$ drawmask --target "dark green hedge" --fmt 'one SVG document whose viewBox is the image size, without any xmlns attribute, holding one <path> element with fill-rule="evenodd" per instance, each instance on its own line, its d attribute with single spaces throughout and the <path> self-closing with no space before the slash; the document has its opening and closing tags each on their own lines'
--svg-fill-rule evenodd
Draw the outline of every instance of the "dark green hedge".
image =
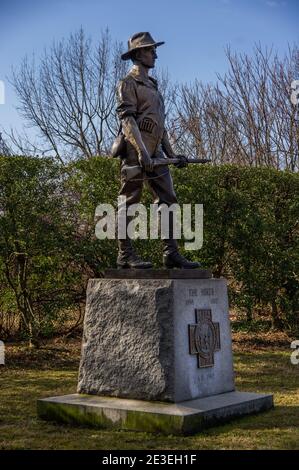
<svg viewBox="0 0 299 470">
<path fill-rule="evenodd" d="M 17 315 L 21 318 L 19 329 L 33 338 L 52 331 L 53 321 L 59 318 L 64 322 L 68 311 L 84 301 L 86 282 L 89 277 L 101 275 L 102 270 L 115 265 L 117 250 L 115 240 L 97 240 L 94 234 L 96 205 L 103 202 L 115 204 L 119 187 L 119 161 L 100 157 L 87 161 L 80 161 L 63 167 L 51 160 L 25 157 L 0 157 L 0 327 L 4 336 L 7 317 Z M 299 175 L 265 168 L 247 168 L 228 165 L 219 167 L 191 165 L 185 170 L 171 169 L 179 203 L 202 203 L 204 208 L 204 241 L 202 250 L 185 252 L 187 258 L 200 260 L 204 267 L 211 268 L 215 276 L 226 276 L 229 281 L 231 306 L 246 314 L 247 321 L 258 313 L 270 312 L 274 327 L 295 329 L 298 324 L 299 300 L 299 281 L 298 277 L 299 253 L 298 231 L 299 209 Z M 161 266 L 162 258 L 161 242 L 157 240 L 140 240 L 135 242 L 137 250 L 144 258 L 151 259 L 156 267 Z M 151 203 L 151 194 L 145 189 L 142 202 Z"/>
</svg>

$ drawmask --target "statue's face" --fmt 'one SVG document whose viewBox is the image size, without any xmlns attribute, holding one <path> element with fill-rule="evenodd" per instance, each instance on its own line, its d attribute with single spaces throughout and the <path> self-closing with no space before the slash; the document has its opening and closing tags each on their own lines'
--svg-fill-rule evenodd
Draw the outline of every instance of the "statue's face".
<svg viewBox="0 0 299 470">
<path fill-rule="evenodd" d="M 146 67 L 149 68 L 154 68 L 155 64 L 155 60 L 157 59 L 156 48 L 157 47 L 152 46 L 150 47 L 146 47 L 138 49 L 135 53 L 135 59 L 140 63 Z"/>
</svg>

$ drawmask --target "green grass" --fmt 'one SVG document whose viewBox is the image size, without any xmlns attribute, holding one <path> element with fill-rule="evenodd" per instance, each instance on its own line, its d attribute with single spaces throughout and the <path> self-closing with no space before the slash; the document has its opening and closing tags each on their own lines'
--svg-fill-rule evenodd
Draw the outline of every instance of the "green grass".
<svg viewBox="0 0 299 470">
<path fill-rule="evenodd" d="M 36 399 L 43 397 L 72 393 L 76 391 L 77 374 L 80 349 L 80 343 L 72 341 L 65 345 L 53 348 L 53 344 L 42 350 L 27 352 L 24 347 L 14 346 L 7 347 L 7 366 L 0 368 L 0 449 L 146 449 L 197 449 L 299 449 L 299 366 L 290 365 L 290 349 L 286 347 L 275 350 L 273 346 L 267 348 L 243 349 L 237 345 L 235 352 L 236 385 L 239 390 L 274 393 L 275 409 L 261 414 L 236 420 L 230 423 L 190 437 L 167 436 L 142 433 L 108 431 L 44 422 L 36 417 Z"/>
</svg>

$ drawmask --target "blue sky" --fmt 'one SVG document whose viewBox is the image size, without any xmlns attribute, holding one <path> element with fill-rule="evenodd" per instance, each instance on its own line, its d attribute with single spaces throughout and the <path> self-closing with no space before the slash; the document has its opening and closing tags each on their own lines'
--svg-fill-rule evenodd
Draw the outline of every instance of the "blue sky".
<svg viewBox="0 0 299 470">
<path fill-rule="evenodd" d="M 251 52 L 255 42 L 260 42 L 264 46 L 273 46 L 282 54 L 287 50 L 288 44 L 299 43 L 299 0 L 146 0 L 0 0 L 0 80 L 4 81 L 6 92 L 6 103 L 0 105 L 0 127 L 8 128 L 12 126 L 20 130 L 23 122 L 15 110 L 17 99 L 7 79 L 13 66 L 17 67 L 24 55 L 30 55 L 34 52 L 37 57 L 42 53 L 45 47 L 49 47 L 54 39 L 61 39 L 83 26 L 85 32 L 95 40 L 99 38 L 102 29 L 109 28 L 112 38 L 125 42 L 129 36 L 138 31 L 150 31 L 156 40 L 163 40 L 167 43 L 158 49 L 158 66 L 169 70 L 171 79 L 181 81 L 192 81 L 195 77 L 205 82 L 216 80 L 216 72 L 221 73 L 226 71 L 225 46 L 229 45 L 236 51 Z"/>
</svg>

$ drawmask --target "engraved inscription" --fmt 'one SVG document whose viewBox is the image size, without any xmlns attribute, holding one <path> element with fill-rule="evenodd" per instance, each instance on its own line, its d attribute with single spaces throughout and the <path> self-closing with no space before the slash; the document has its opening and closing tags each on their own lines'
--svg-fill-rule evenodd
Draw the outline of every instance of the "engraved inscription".
<svg viewBox="0 0 299 470">
<path fill-rule="evenodd" d="M 217 323 L 212 321 L 212 313 L 210 309 L 195 309 L 195 315 L 196 323 L 188 326 L 189 328 L 189 350 L 190 354 L 197 355 L 198 363 L 198 368 L 207 367 L 212 367 L 214 364 L 214 352 L 220 350 L 220 327 L 218 321 Z"/>
<path fill-rule="evenodd" d="M 193 305 L 194 304 L 194 300 L 192 299 L 186 299 L 185 305 Z"/>
<path fill-rule="evenodd" d="M 214 289 L 212 288 L 205 288 L 201 289 L 201 295 L 206 296 L 210 296 L 214 295 Z"/>
<path fill-rule="evenodd" d="M 215 376 L 215 374 L 213 373 L 207 373 L 209 374 L 199 375 L 197 378 L 197 380 L 200 384 L 201 382 L 205 383 L 209 380 L 214 380 Z"/>
<path fill-rule="evenodd" d="M 189 296 L 192 297 L 196 297 L 198 294 L 198 292 L 196 288 L 194 289 L 189 289 Z"/>
</svg>

